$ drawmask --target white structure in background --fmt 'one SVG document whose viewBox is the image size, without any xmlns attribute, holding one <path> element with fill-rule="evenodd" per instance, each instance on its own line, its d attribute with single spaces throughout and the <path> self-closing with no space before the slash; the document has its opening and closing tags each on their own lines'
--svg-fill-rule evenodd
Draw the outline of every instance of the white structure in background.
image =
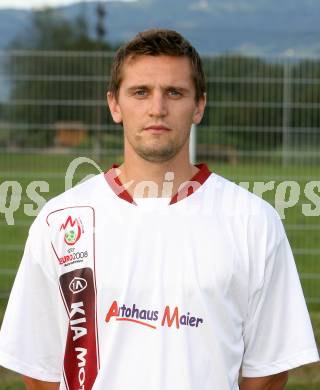
<svg viewBox="0 0 320 390">
<path fill-rule="evenodd" d="M 283 90 L 283 124 L 282 129 L 283 127 L 282 133 L 283 137 L 282 142 L 282 161 L 283 165 L 287 165 L 290 161 L 290 154 L 292 153 L 291 146 L 290 138 L 291 114 L 291 81 L 292 83 L 291 76 L 291 60 L 295 52 L 291 49 L 288 49 L 285 53 L 284 71 Z"/>
<path fill-rule="evenodd" d="M 196 162 L 196 126 L 194 123 L 191 128 L 190 134 L 189 145 L 190 162 L 193 164 L 197 163 Z"/>
</svg>

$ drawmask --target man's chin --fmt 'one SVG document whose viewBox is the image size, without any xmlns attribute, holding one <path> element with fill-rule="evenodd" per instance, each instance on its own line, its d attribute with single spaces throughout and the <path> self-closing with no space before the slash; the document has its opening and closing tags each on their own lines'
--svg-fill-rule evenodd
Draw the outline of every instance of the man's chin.
<svg viewBox="0 0 320 390">
<path fill-rule="evenodd" d="M 157 150 L 151 149 L 144 149 L 136 150 L 136 151 L 140 157 L 149 162 L 158 163 L 160 163 L 168 161 L 175 157 L 178 152 L 178 150 L 171 148 L 161 149 L 163 150 L 155 149 Z"/>
</svg>

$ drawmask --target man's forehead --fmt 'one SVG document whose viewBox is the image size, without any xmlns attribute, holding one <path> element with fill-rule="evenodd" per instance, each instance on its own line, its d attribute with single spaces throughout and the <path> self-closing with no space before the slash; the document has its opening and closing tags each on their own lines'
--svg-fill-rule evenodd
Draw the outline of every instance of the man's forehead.
<svg viewBox="0 0 320 390">
<path fill-rule="evenodd" d="M 161 61 L 169 63 L 170 62 L 175 63 L 173 62 L 179 63 L 183 62 L 192 64 L 188 56 L 182 55 L 157 54 L 156 55 L 150 54 L 132 54 L 128 56 L 127 56 L 125 60 L 124 61 L 124 65 L 132 65 L 139 62 L 146 61 L 157 61 L 155 62 Z"/>
<path fill-rule="evenodd" d="M 141 83 L 154 80 L 154 78 L 160 77 L 164 81 L 170 84 L 189 83 L 192 79 L 192 72 L 190 59 L 188 57 L 160 55 L 155 56 L 147 55 L 140 55 L 132 57 L 132 56 L 126 59 L 123 65 L 121 75 L 122 82 L 133 84 L 140 80 Z"/>
</svg>

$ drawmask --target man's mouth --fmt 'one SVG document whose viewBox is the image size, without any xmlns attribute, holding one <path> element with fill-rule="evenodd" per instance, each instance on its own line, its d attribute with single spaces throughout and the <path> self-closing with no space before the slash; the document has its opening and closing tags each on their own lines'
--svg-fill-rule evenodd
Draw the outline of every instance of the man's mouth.
<svg viewBox="0 0 320 390">
<path fill-rule="evenodd" d="M 145 126 L 144 130 L 149 132 L 156 133 L 167 132 L 171 130 L 171 129 L 163 125 L 151 125 L 146 127 Z"/>
</svg>

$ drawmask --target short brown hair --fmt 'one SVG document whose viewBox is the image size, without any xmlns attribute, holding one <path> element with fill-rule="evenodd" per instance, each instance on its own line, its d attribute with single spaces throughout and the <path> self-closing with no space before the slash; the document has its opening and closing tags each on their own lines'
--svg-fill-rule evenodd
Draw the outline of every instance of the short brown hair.
<svg viewBox="0 0 320 390">
<path fill-rule="evenodd" d="M 120 47 L 116 53 L 111 71 L 111 78 L 109 86 L 109 90 L 117 99 L 118 97 L 121 81 L 121 73 L 123 65 L 126 59 L 142 55 L 150 55 L 152 56 L 165 55 L 181 57 L 186 57 L 190 59 L 192 70 L 192 75 L 195 85 L 195 100 L 198 101 L 205 95 L 205 77 L 200 56 L 196 50 L 182 35 L 175 31 L 164 29 L 151 29 L 139 33 L 130 41 L 126 44 Z"/>
</svg>

